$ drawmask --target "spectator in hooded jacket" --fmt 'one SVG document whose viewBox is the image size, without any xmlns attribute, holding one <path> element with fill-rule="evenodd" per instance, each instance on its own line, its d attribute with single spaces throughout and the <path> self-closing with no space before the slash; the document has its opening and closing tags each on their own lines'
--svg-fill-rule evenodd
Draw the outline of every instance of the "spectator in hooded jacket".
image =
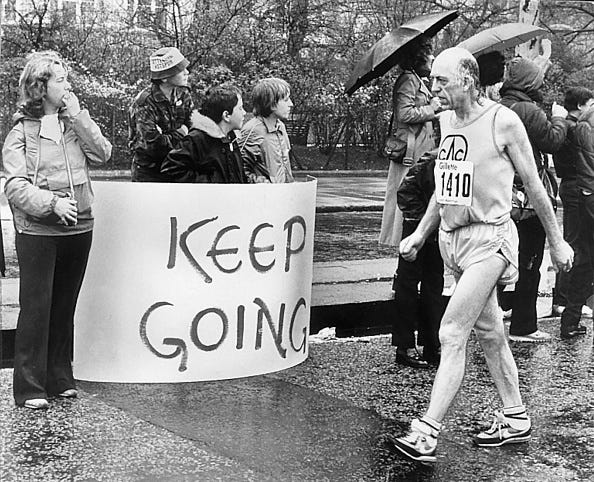
<svg viewBox="0 0 594 482">
<path fill-rule="evenodd" d="M 133 159 L 131 169 L 132 181 L 163 182 L 168 181 L 161 173 L 161 164 L 171 149 L 175 148 L 187 133 L 190 126 L 190 116 L 194 108 L 188 85 L 188 61 L 176 47 L 164 47 L 150 55 L 151 86 L 143 90 L 135 99 L 129 109 L 129 145 L 133 152 Z"/>
<path fill-rule="evenodd" d="M 544 80 L 543 72 L 534 62 L 517 56 L 509 62 L 504 82 L 500 90 L 502 104 L 515 112 L 519 117 L 527 132 L 533 152 L 533 156 L 539 172 L 548 167 L 546 153 L 556 152 L 564 143 L 567 130 L 565 119 L 567 112 L 561 105 L 553 104 L 552 117 L 550 121 L 538 103 L 543 100 L 541 90 Z M 538 329 L 536 305 L 540 278 L 540 268 L 544 253 L 545 231 L 539 218 L 535 215 L 517 222 L 517 227 L 519 238 L 519 277 L 512 296 L 512 310 L 510 330 L 510 339 L 514 341 L 527 342 L 541 342 L 550 340 L 551 335 Z"/>
<path fill-rule="evenodd" d="M 241 93 L 238 88 L 230 85 L 224 85 L 210 88 L 207 92 L 200 111 L 192 114 L 192 126 L 188 135 L 182 139 L 180 146 L 169 153 L 162 165 L 162 172 L 171 182 L 199 183 L 243 183 L 247 182 L 244 172 L 234 130 L 239 130 L 242 126 L 245 114 Z"/>
<path fill-rule="evenodd" d="M 577 251 L 576 243 L 581 223 L 578 207 L 580 195 L 578 185 L 576 164 L 578 155 L 578 146 L 576 142 L 575 129 L 578 118 L 581 114 L 594 105 L 594 92 L 584 87 L 571 87 L 565 93 L 564 106 L 569 112 L 566 118 L 566 122 L 568 126 L 567 138 L 561 149 L 553 155 L 556 174 L 561 180 L 559 187 L 559 194 L 563 208 L 563 235 L 565 240 Z M 566 305 L 568 293 L 571 289 L 570 281 L 570 273 L 560 272 L 556 274 L 556 282 L 553 291 L 553 301 L 552 312 L 553 316 L 561 315 Z M 592 316 L 592 310 L 585 304 L 582 309 L 583 314 Z"/>
<path fill-rule="evenodd" d="M 288 120 L 293 105 L 290 95 L 290 86 L 285 80 L 277 78 L 267 78 L 258 82 L 253 90 L 252 99 L 254 116 L 242 127 L 239 141 L 246 174 L 250 183 L 270 182 L 275 183 L 288 183 L 294 181 L 290 160 L 291 145 L 284 122 Z"/>
</svg>

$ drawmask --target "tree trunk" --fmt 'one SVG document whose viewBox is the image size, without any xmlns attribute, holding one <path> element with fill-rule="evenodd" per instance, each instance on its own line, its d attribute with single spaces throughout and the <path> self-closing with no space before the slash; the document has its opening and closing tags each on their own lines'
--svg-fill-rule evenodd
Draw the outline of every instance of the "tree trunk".
<svg viewBox="0 0 594 482">
<path fill-rule="evenodd" d="M 289 13 L 289 17 L 287 49 L 287 53 L 292 57 L 297 57 L 303 45 L 306 36 L 308 32 L 309 24 L 308 16 L 309 6 L 309 0 L 294 0 L 291 4 Z"/>
<path fill-rule="evenodd" d="M 539 22 L 539 0 L 520 0 L 519 11 L 519 22 L 533 25 L 537 25 Z M 538 42 L 531 41 L 521 44 L 516 47 L 516 55 L 519 55 L 525 58 L 532 59 L 539 55 L 540 46 Z"/>
</svg>

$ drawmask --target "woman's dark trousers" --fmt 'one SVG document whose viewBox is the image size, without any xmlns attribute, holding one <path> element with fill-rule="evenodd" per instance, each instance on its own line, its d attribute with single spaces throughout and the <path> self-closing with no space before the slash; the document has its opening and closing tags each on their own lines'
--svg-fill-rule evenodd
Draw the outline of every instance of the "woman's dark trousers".
<svg viewBox="0 0 594 482">
<path fill-rule="evenodd" d="M 540 269 L 543 259 L 546 233 L 538 217 L 534 216 L 516 223 L 519 237 L 519 278 L 515 286 L 512 305 L 512 315 L 510 329 L 510 334 L 520 336 L 531 334 L 537 330 L 537 313 L 536 308 L 540 278 Z"/>
<path fill-rule="evenodd" d="M 56 395 L 75 386 L 72 370 L 73 321 L 75 308 L 87 263 L 93 232 L 63 236 L 41 236 L 16 233 L 16 248 L 20 273 L 20 289 L 19 296 L 20 310 L 16 331 L 13 388 L 16 405 L 22 405 L 27 399 L 42 398 Z"/>
<path fill-rule="evenodd" d="M 415 347 L 414 331 L 418 328 L 419 338 L 419 344 L 424 346 L 424 352 L 437 352 L 439 345 L 438 335 L 441 318 L 445 309 L 445 300 L 442 295 L 443 287 L 443 261 L 441 257 L 437 241 L 431 237 L 425 244 L 419 252 L 415 261 L 409 262 L 400 257 L 398 263 L 394 284 L 395 298 L 395 311 L 392 329 L 392 345 L 404 350 Z M 411 234 L 417 227 L 419 221 L 409 221 L 405 220 L 403 224 L 403 238 Z M 420 291 L 418 287 L 420 282 Z"/>
</svg>

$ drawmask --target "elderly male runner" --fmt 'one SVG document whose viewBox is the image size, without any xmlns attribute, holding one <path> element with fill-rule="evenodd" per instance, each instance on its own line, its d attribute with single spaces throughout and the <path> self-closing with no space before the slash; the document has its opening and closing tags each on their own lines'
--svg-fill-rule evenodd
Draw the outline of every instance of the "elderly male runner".
<svg viewBox="0 0 594 482">
<path fill-rule="evenodd" d="M 415 232 L 401 242 L 401 252 L 405 259 L 413 260 L 427 237 L 440 223 L 439 240 L 441 253 L 448 268 L 453 271 L 458 284 L 442 319 L 440 331 L 441 361 L 434 383 L 427 412 L 419 419 L 412 419 L 410 434 L 392 440 L 396 448 L 412 459 L 424 462 L 436 462 L 435 452 L 442 421 L 462 382 L 465 366 L 466 346 L 470 333 L 474 329 L 483 349 L 488 366 L 503 404 L 503 413 L 497 413 L 491 428 L 476 435 L 475 444 L 486 447 L 527 441 L 531 435 L 531 423 L 520 395 L 517 368 L 505 336 L 502 315 L 496 300 L 496 283 L 513 283 L 517 277 L 518 235 L 514 224 L 510 218 L 512 182 L 515 168 L 521 177 L 549 238 L 552 262 L 559 269 L 570 270 L 573 260 L 573 250 L 563 239 L 550 203 L 537 173 L 531 147 L 525 129 L 517 115 L 508 109 L 480 96 L 478 88 L 478 65 L 470 52 L 460 48 L 450 48 L 438 55 L 431 68 L 432 90 L 447 111 L 440 116 L 441 138 L 435 170 L 436 190 L 426 214 Z"/>
</svg>

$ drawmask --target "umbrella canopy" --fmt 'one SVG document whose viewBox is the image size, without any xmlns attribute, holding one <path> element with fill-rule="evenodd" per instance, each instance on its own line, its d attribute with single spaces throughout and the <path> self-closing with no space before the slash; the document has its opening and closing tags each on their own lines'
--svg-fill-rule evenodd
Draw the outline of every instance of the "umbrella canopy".
<svg viewBox="0 0 594 482">
<path fill-rule="evenodd" d="M 462 42 L 458 46 L 466 49 L 472 53 L 475 57 L 494 51 L 502 51 L 516 46 L 547 33 L 545 29 L 530 24 L 522 23 L 506 23 L 482 31 Z"/>
<path fill-rule="evenodd" d="M 345 86 L 346 93 L 350 95 L 360 87 L 374 79 L 383 75 L 398 63 L 406 46 L 423 34 L 431 37 L 459 15 L 457 11 L 445 11 L 440 13 L 418 16 L 394 29 L 383 37 L 368 50 L 355 66 Z"/>
</svg>

